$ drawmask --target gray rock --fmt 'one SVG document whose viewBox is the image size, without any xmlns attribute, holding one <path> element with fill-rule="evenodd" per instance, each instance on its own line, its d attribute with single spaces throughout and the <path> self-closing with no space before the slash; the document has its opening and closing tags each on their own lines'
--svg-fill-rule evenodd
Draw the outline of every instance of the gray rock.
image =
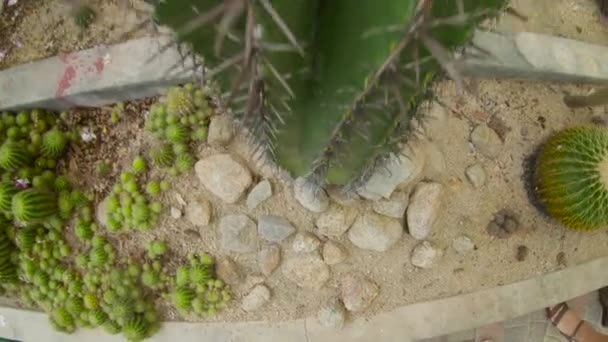
<svg viewBox="0 0 608 342">
<path fill-rule="evenodd" d="M 320 213 L 326 211 L 329 205 L 329 198 L 323 189 L 301 177 L 294 180 L 293 190 L 295 199 L 305 208 L 310 211 Z"/>
<path fill-rule="evenodd" d="M 347 310 L 353 312 L 359 312 L 364 310 L 371 304 L 378 294 L 379 290 L 378 286 L 364 276 L 358 273 L 353 273 L 345 275 L 341 280 L 340 289 L 342 302 Z"/>
<path fill-rule="evenodd" d="M 195 165 L 195 170 L 198 177 L 202 184 L 212 193 L 227 203 L 236 203 L 251 184 L 252 178 L 249 170 L 240 163 L 236 161 L 228 154 L 217 154 L 205 158 L 199 161 Z"/>
<path fill-rule="evenodd" d="M 258 264 L 261 271 L 265 276 L 271 275 L 274 270 L 279 266 L 281 259 L 281 248 L 277 245 L 273 244 L 266 247 L 259 252 L 258 257 Z"/>
<path fill-rule="evenodd" d="M 331 206 L 328 210 L 320 215 L 316 221 L 316 225 L 318 229 L 318 233 L 324 236 L 333 237 L 340 237 L 349 229 L 355 220 L 358 214 L 356 209 L 352 208 L 344 208 L 337 206 Z"/>
<path fill-rule="evenodd" d="M 210 121 L 208 133 L 207 142 L 212 145 L 220 146 L 228 144 L 232 139 L 234 130 L 232 122 L 230 118 L 226 115 L 217 115 L 212 117 Z"/>
<path fill-rule="evenodd" d="M 96 218 L 99 223 L 102 227 L 107 227 L 108 216 L 107 213 L 107 199 L 105 199 L 97 205 L 95 215 L 96 213 Z"/>
<path fill-rule="evenodd" d="M 251 312 L 257 310 L 264 306 L 270 299 L 271 295 L 270 291 L 265 285 L 259 284 L 254 287 L 248 294 L 243 297 L 241 307 L 244 311 Z"/>
<path fill-rule="evenodd" d="M 333 328 L 339 330 L 343 328 L 346 317 L 346 312 L 343 304 L 337 299 L 332 300 L 320 309 L 317 314 L 317 319 L 320 324 L 325 327 L 329 328 Z"/>
<path fill-rule="evenodd" d="M 360 248 L 379 252 L 383 252 L 389 249 L 400 239 L 403 234 L 403 229 L 400 223 L 396 220 L 392 219 L 373 213 L 366 213 L 357 219 L 348 232 L 348 238 L 354 245 Z"/>
<path fill-rule="evenodd" d="M 246 203 L 249 210 L 255 209 L 258 205 L 266 200 L 272 196 L 272 188 L 270 183 L 268 180 L 264 180 L 254 186 L 247 197 Z"/>
<path fill-rule="evenodd" d="M 343 262 L 346 258 L 346 253 L 343 247 L 337 243 L 332 241 L 327 241 L 324 245 L 322 251 L 323 260 L 324 260 L 326 264 L 330 265 L 334 265 Z"/>
<path fill-rule="evenodd" d="M 427 269 L 432 267 L 435 263 L 437 259 L 441 256 L 441 252 L 437 249 L 428 241 L 424 241 L 417 245 L 416 245 L 412 251 L 411 258 L 411 263 L 415 266 L 421 268 Z"/>
<path fill-rule="evenodd" d="M 170 214 L 173 219 L 178 219 L 182 217 L 182 211 L 179 209 L 175 207 L 171 207 L 170 210 Z"/>
<path fill-rule="evenodd" d="M 330 271 L 328 266 L 323 261 L 317 253 L 312 253 L 308 254 L 300 254 L 292 257 L 283 262 L 281 268 L 282 272 L 286 279 L 290 280 L 298 286 L 303 288 L 317 290 L 323 287 L 329 278 L 330 276 Z"/>
<path fill-rule="evenodd" d="M 203 227 L 207 226 L 210 222 L 211 218 L 211 206 L 208 200 L 200 200 L 198 201 L 194 201 L 188 204 L 185 209 L 185 215 L 188 220 L 194 225 L 198 227 Z"/>
<path fill-rule="evenodd" d="M 431 178 L 438 177 L 444 173 L 446 169 L 446 164 L 445 157 L 442 151 L 438 145 L 434 143 L 426 141 L 423 146 L 423 151 L 426 155 L 425 176 Z"/>
<path fill-rule="evenodd" d="M 454 239 L 452 243 L 452 246 L 457 253 L 461 254 L 465 254 L 470 252 L 474 250 L 475 249 L 475 245 L 472 240 L 468 237 L 463 235 L 464 236 L 459 236 Z"/>
<path fill-rule="evenodd" d="M 243 253 L 247 253 L 255 251 L 258 243 L 255 223 L 251 219 L 244 215 L 229 215 L 220 219 L 219 225 L 220 239 L 220 243 L 223 250 L 231 252 Z"/>
<path fill-rule="evenodd" d="M 297 233 L 292 243 L 292 248 L 294 252 L 301 253 L 309 253 L 314 251 L 318 249 L 320 245 L 320 241 L 314 234 L 307 232 L 303 232 L 301 233 Z"/>
<path fill-rule="evenodd" d="M 475 147 L 480 153 L 489 158 L 493 159 L 499 156 L 502 146 L 502 142 L 500 138 L 497 133 L 485 124 L 480 124 L 472 131 L 471 136 L 471 141 Z"/>
<path fill-rule="evenodd" d="M 416 187 L 411 197 L 409 206 L 407 210 L 407 223 L 409 234 L 416 239 L 421 240 L 425 239 L 430 233 L 433 226 L 437 218 L 441 204 L 441 198 L 443 191 L 443 186 L 438 183 L 427 183 L 421 182 Z"/>
<path fill-rule="evenodd" d="M 217 261 L 216 266 L 216 272 L 218 277 L 228 284 L 237 284 L 241 281 L 242 277 L 241 272 L 240 272 L 237 264 L 231 259 L 227 257 L 222 257 Z"/>
<path fill-rule="evenodd" d="M 263 284 L 266 279 L 265 277 L 261 275 L 254 274 L 252 275 L 247 275 L 244 281 L 236 286 L 238 293 L 243 294 L 250 292 L 254 287 L 260 284 Z"/>
<path fill-rule="evenodd" d="M 266 240 L 272 242 L 280 242 L 293 234 L 296 230 L 292 224 L 288 220 L 284 218 L 279 216 L 269 215 L 261 215 L 258 220 L 258 232 L 261 237 Z"/>
<path fill-rule="evenodd" d="M 484 185 L 486 181 L 486 174 L 484 168 L 479 164 L 474 164 L 466 169 L 465 172 L 467 178 L 472 185 L 476 188 L 478 188 Z"/>
<path fill-rule="evenodd" d="M 388 199 L 397 187 L 406 183 L 415 178 L 421 172 L 421 165 L 416 165 L 414 159 L 401 155 L 392 155 L 386 163 L 377 167 L 372 175 L 361 188 L 357 190 L 358 194 L 367 199 L 372 200 L 378 200 L 383 197 Z"/>
<path fill-rule="evenodd" d="M 327 193 L 332 200 L 337 203 L 343 206 L 351 206 L 357 203 L 360 199 L 359 195 L 353 191 L 344 191 L 343 187 L 333 185 L 329 185 L 326 189 L 327 189 Z"/>
<path fill-rule="evenodd" d="M 394 193 L 391 197 L 391 199 L 381 199 L 373 203 L 372 207 L 375 212 L 382 215 L 394 218 L 401 219 L 403 218 L 409 202 L 408 196 L 404 193 Z"/>
</svg>

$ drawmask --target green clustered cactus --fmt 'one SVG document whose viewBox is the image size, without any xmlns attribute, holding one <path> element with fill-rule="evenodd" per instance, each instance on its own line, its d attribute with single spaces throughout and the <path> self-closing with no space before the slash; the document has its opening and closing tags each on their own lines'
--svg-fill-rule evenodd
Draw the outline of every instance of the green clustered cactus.
<svg viewBox="0 0 608 342">
<path fill-rule="evenodd" d="M 159 145 L 151 150 L 150 157 L 157 166 L 168 168 L 171 175 L 178 175 L 192 169 L 194 164 L 194 159 L 189 145 L 194 142 L 206 141 L 210 117 L 215 113 L 210 105 L 206 91 L 191 84 L 187 84 L 182 87 L 176 87 L 169 89 L 164 102 L 160 102 L 152 106 L 146 126 L 160 141 Z"/>
<path fill-rule="evenodd" d="M 39 222 L 53 215 L 58 211 L 56 195 L 50 191 L 40 190 L 33 188 L 19 192 L 12 197 L 12 213 L 17 220 L 24 222 Z"/>
<path fill-rule="evenodd" d="M 405 0 L 370 1 L 366 0 L 306 0 L 238 1 L 239 6 L 226 6 L 223 0 L 212 0 L 201 3 L 195 0 L 161 1 L 156 8 L 156 20 L 176 31 L 176 41 L 190 47 L 193 52 L 203 57 L 211 75 L 232 106 L 233 111 L 263 151 L 295 176 L 340 185 L 356 186 L 400 148 L 400 144 L 409 137 L 410 123 L 419 111 L 420 105 L 429 98 L 432 81 L 445 68 L 451 76 L 460 81 L 450 59 L 451 51 L 468 43 L 478 23 L 488 16 L 497 14 L 507 1 L 500 0 L 431 1 Z"/>
<path fill-rule="evenodd" d="M 566 129 L 553 135 L 543 144 L 537 157 L 533 179 L 534 183 L 534 190 L 541 203 L 550 215 L 568 227 L 579 230 L 592 230 L 608 226 L 608 133 L 604 128 L 594 127 L 579 127 Z"/>
<path fill-rule="evenodd" d="M 211 256 L 204 254 L 190 256 L 190 262 L 188 266 L 182 266 L 177 269 L 175 276 L 175 288 L 171 294 L 173 304 L 182 315 L 194 314 L 198 316 L 215 316 L 218 310 L 222 309 L 232 300 L 232 295 L 229 288 L 222 280 L 215 277 L 214 270 L 214 261 Z"/>
<path fill-rule="evenodd" d="M 162 240 L 152 240 L 148 245 L 148 256 L 152 259 L 154 259 L 163 255 L 167 252 L 168 247 L 166 242 Z"/>
</svg>

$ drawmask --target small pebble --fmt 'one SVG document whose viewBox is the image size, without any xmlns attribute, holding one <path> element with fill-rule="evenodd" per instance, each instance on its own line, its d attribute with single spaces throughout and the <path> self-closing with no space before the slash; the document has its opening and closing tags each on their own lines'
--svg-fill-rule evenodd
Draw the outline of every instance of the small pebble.
<svg viewBox="0 0 608 342">
<path fill-rule="evenodd" d="M 281 259 L 281 248 L 277 245 L 273 244 L 268 246 L 261 250 L 258 254 L 258 264 L 262 273 L 266 276 L 270 276 L 275 269 L 279 266 Z"/>
<path fill-rule="evenodd" d="M 517 247 L 517 249 L 516 260 L 520 262 L 524 261 L 527 258 L 529 251 L 528 247 L 524 245 L 521 245 Z"/>
<path fill-rule="evenodd" d="M 297 253 L 309 253 L 317 250 L 320 245 L 320 241 L 314 234 L 307 232 L 303 232 L 301 233 L 297 233 L 293 241 L 292 246 L 293 251 Z"/>
<path fill-rule="evenodd" d="M 241 306 L 243 310 L 249 312 L 254 311 L 262 307 L 270 300 L 271 294 L 269 289 L 264 285 L 260 284 L 255 286 L 247 295 L 243 297 Z"/>
<path fill-rule="evenodd" d="M 461 254 L 465 254 L 470 252 L 474 250 L 475 249 L 475 245 L 471 239 L 469 237 L 465 236 L 460 236 L 456 238 L 455 238 L 452 244 L 452 246 L 457 253 Z"/>
<path fill-rule="evenodd" d="M 346 314 L 344 306 L 338 299 L 332 300 L 318 311 L 317 316 L 318 321 L 321 325 L 329 328 L 333 328 L 338 330 L 343 328 L 344 323 Z"/>
<path fill-rule="evenodd" d="M 437 259 L 441 256 L 441 252 L 436 248 L 428 241 L 424 241 L 414 247 L 411 256 L 411 263 L 415 266 L 421 268 L 427 269 L 433 267 Z"/>
<path fill-rule="evenodd" d="M 478 188 L 484 185 L 486 181 L 486 174 L 483 168 L 480 164 L 474 164 L 466 169 L 465 172 L 467 178 L 472 185 L 476 188 Z"/>
<path fill-rule="evenodd" d="M 371 304 L 378 294 L 379 290 L 378 286 L 366 277 L 358 273 L 351 273 L 343 276 L 340 282 L 340 290 L 342 302 L 347 310 L 353 312 L 360 312 L 366 309 Z"/>
<path fill-rule="evenodd" d="M 488 223 L 486 230 L 489 235 L 502 239 L 508 238 L 514 234 L 520 227 L 519 223 L 517 219 L 517 215 L 512 211 L 508 209 L 503 209 L 494 215 L 494 219 Z"/>
<path fill-rule="evenodd" d="M 179 209 L 175 207 L 171 207 L 170 212 L 171 216 L 173 219 L 177 219 L 181 218 L 182 214 L 182 211 Z"/>
<path fill-rule="evenodd" d="M 241 272 L 240 272 L 237 264 L 231 259 L 227 257 L 223 257 L 218 260 L 216 264 L 216 272 L 219 278 L 228 284 L 236 284 L 240 282 L 242 278 Z"/>
<path fill-rule="evenodd" d="M 323 259 L 327 265 L 334 265 L 343 262 L 346 258 L 346 253 L 343 247 L 339 244 L 330 240 L 325 243 L 323 247 L 322 252 Z"/>
<path fill-rule="evenodd" d="M 272 196 L 272 188 L 270 182 L 267 180 L 263 180 L 255 186 L 253 188 L 250 192 L 247 197 L 246 204 L 249 210 L 252 210 Z"/>
</svg>

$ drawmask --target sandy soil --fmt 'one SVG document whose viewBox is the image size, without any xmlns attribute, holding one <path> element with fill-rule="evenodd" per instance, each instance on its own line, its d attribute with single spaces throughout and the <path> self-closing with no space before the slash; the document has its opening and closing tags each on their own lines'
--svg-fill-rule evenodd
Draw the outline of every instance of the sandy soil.
<svg viewBox="0 0 608 342">
<path fill-rule="evenodd" d="M 247 314 L 235 304 L 218 316 L 217 320 L 282 320 L 311 315 L 323 304 L 337 295 L 340 276 L 354 270 L 362 272 L 379 285 L 381 293 L 364 315 L 370 315 L 406 304 L 456 295 L 519 281 L 607 255 L 608 234 L 604 231 L 582 233 L 568 230 L 540 214 L 529 202 L 524 177 L 524 162 L 541 142 L 553 132 L 568 126 L 591 124 L 593 117 L 604 114 L 606 108 L 571 110 L 563 105 L 562 96 L 567 92 L 587 92 L 591 88 L 577 85 L 535 84 L 512 81 L 489 81 L 479 81 L 479 93 L 477 98 L 459 93 L 451 81 L 439 83 L 436 92 L 449 109 L 448 115 L 431 117 L 424 121 L 424 135 L 416 146 L 424 146 L 424 151 L 435 151 L 426 155 L 426 166 L 421 179 L 439 182 L 445 186 L 443 208 L 429 240 L 443 250 L 444 255 L 434 268 L 426 270 L 417 269 L 410 264 L 410 253 L 417 241 L 407 235 L 386 253 L 374 253 L 357 249 L 344 237 L 337 240 L 347 247 L 349 256 L 344 263 L 331 267 L 331 279 L 321 291 L 307 291 L 300 289 L 277 270 L 264 281 L 272 291 L 272 299 L 262 310 Z M 217 219 L 228 214 L 245 213 L 254 218 L 265 213 L 288 217 L 300 231 L 315 231 L 314 222 L 317 215 L 304 210 L 293 198 L 290 188 L 266 167 L 262 168 L 250 161 L 250 152 L 244 139 L 238 136 L 233 143 L 225 148 L 200 147 L 199 158 L 225 150 L 241 158 L 259 178 L 271 178 L 274 195 L 254 211 L 248 211 L 243 200 L 235 205 L 226 205 L 215 198 L 200 183 L 193 172 L 178 178 L 163 199 L 169 205 L 178 206 L 177 193 L 188 203 L 198 197 L 210 199 L 213 207 L 212 224 L 204 229 L 196 229 L 184 218 L 176 220 L 166 215 L 155 230 L 145 233 L 133 233 L 123 239 L 122 248 L 135 249 L 156 236 L 167 238 L 176 260 L 191 251 L 204 250 L 220 256 L 217 232 Z M 593 0 L 513 0 L 512 7 L 529 19 L 525 22 L 506 14 L 498 21 L 498 30 L 543 32 L 603 44 L 608 43 L 608 30 L 599 24 L 598 14 Z M 483 121 L 502 131 L 504 143 L 500 156 L 492 161 L 478 153 L 469 141 L 470 131 Z M 521 225 L 520 231 L 507 239 L 495 239 L 486 232 L 486 227 L 495 213 L 506 208 L 515 212 Z M 476 190 L 467 180 L 463 171 L 476 162 L 486 169 L 487 183 Z M 451 248 L 453 238 L 464 234 L 472 239 L 477 249 L 462 257 Z M 254 254 L 246 255 L 231 255 L 246 275 L 259 275 Z M 526 246 L 529 252 L 524 259 L 517 258 L 519 246 Z M 360 212 L 370 209 L 371 203 L 362 202 L 357 205 Z M 284 254 L 290 250 L 291 238 L 282 244 Z M 125 157 L 139 152 L 132 149 L 119 152 Z M 409 193 L 416 181 L 403 190 Z M 236 287 L 237 294 L 242 293 L 242 287 Z M 170 311 L 167 317 L 176 318 Z"/>
</svg>

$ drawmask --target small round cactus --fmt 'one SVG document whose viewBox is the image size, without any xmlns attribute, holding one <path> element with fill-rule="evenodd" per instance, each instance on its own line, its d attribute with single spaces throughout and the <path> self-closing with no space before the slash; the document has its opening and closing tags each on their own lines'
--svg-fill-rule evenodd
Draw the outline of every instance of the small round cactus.
<svg viewBox="0 0 608 342">
<path fill-rule="evenodd" d="M 184 287 L 179 287 L 181 288 L 177 288 L 173 294 L 173 302 L 176 308 L 181 311 L 189 311 L 191 307 L 192 301 L 196 295 L 194 291 L 188 288 Z"/>
<path fill-rule="evenodd" d="M 160 167 L 170 167 L 174 164 L 175 157 L 172 146 L 168 144 L 166 144 L 156 147 L 151 150 L 151 157 L 154 163 L 155 164 Z"/>
<path fill-rule="evenodd" d="M 191 170 L 193 167 L 195 162 L 191 155 L 187 154 L 182 154 L 177 157 L 175 167 L 177 168 L 178 172 L 182 173 Z"/>
<path fill-rule="evenodd" d="M 37 228 L 32 226 L 21 229 L 17 234 L 16 239 L 17 246 L 22 250 L 26 251 L 32 249 L 36 242 L 37 232 Z"/>
<path fill-rule="evenodd" d="M 165 254 L 167 250 L 167 245 L 165 241 L 160 240 L 151 241 L 148 247 L 148 253 L 151 258 L 155 258 L 159 256 L 161 256 Z"/>
<path fill-rule="evenodd" d="M 204 283 L 211 278 L 212 274 L 212 272 L 209 266 L 198 264 L 200 265 L 196 265 L 191 268 L 190 277 L 191 281 L 196 284 L 202 284 Z"/>
<path fill-rule="evenodd" d="M 17 143 L 11 142 L 5 142 L 0 148 L 0 167 L 6 170 L 15 170 L 25 166 L 29 165 L 31 161 L 31 157 L 24 147 Z"/>
<path fill-rule="evenodd" d="M 20 221 L 26 222 L 30 222 L 42 220 L 51 216 L 57 212 L 57 198 L 53 193 L 35 188 L 31 188 L 20 192 L 13 196 L 12 203 L 12 211 L 15 218 Z"/>
<path fill-rule="evenodd" d="M 16 187 L 13 183 L 9 182 L 0 183 L 0 210 L 4 212 L 10 212 L 12 209 L 12 200 L 13 196 L 19 192 L 19 188 Z"/>
<path fill-rule="evenodd" d="M 156 181 L 150 181 L 146 186 L 146 192 L 151 195 L 158 195 L 161 191 L 160 183 Z"/>
<path fill-rule="evenodd" d="M 188 133 L 186 128 L 180 124 L 175 123 L 177 124 L 172 124 L 168 126 L 165 130 L 165 135 L 167 139 L 171 142 L 176 143 L 184 142 L 187 138 L 188 137 Z"/>
<path fill-rule="evenodd" d="M 187 115 L 195 111 L 195 105 L 193 99 L 192 92 L 187 90 L 187 89 L 176 87 L 170 89 L 167 94 L 167 113 L 170 115 L 182 116 Z"/>
<path fill-rule="evenodd" d="M 549 214 L 570 228 L 581 230 L 591 230 L 608 226 L 608 133 L 604 128 L 589 127 L 568 128 L 550 137 L 542 147 L 537 158 L 534 173 L 535 190 L 536 194 Z"/>
<path fill-rule="evenodd" d="M 52 158 L 56 158 L 61 157 L 66 150 L 69 140 L 67 136 L 62 132 L 56 129 L 54 129 L 45 133 L 43 137 L 42 146 L 42 152 L 47 156 Z"/>
<path fill-rule="evenodd" d="M 123 333 L 126 338 L 130 341 L 135 342 L 140 341 L 148 337 L 150 328 L 149 324 L 141 314 L 137 314 L 127 320 L 123 326 Z"/>
<path fill-rule="evenodd" d="M 140 156 L 136 156 L 138 157 L 135 157 L 132 164 L 134 172 L 136 173 L 140 173 L 144 172 L 147 168 L 147 164 L 144 158 Z"/>
</svg>

